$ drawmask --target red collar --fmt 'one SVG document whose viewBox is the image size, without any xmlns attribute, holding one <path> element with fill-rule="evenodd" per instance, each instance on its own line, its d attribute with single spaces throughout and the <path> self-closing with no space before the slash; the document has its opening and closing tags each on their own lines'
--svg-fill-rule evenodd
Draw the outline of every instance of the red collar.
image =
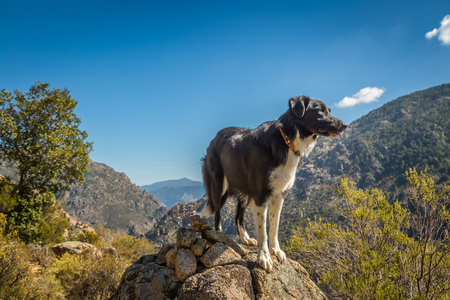
<svg viewBox="0 0 450 300">
<path fill-rule="evenodd" d="M 279 127 L 279 130 L 282 136 L 283 137 L 286 144 L 293 152 L 296 156 L 301 156 L 301 154 L 299 150 L 296 150 L 292 142 L 285 133 L 282 129 L 283 128 Z"/>
</svg>

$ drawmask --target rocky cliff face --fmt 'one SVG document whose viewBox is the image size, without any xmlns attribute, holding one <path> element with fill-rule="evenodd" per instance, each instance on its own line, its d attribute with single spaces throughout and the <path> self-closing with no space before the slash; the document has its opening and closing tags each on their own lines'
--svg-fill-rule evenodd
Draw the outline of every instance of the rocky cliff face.
<svg viewBox="0 0 450 300">
<path fill-rule="evenodd" d="M 192 228 L 177 228 L 176 244 L 163 246 L 157 255 L 144 256 L 126 270 L 117 291 L 111 298 L 117 300 L 140 299 L 262 299 L 327 299 L 309 277 L 305 269 L 298 263 L 289 259 L 285 263 L 279 263 L 273 255 L 274 265 L 272 272 L 268 273 L 256 263 L 256 247 L 248 247 L 236 243 L 226 235 L 211 230 L 211 223 L 205 219 L 201 219 L 197 216 L 190 218 Z"/>
<path fill-rule="evenodd" d="M 81 185 L 76 185 L 72 186 L 70 192 L 66 193 L 61 201 L 68 213 L 75 216 L 79 220 L 92 225 L 101 224 L 106 227 L 116 229 L 122 229 L 126 230 L 131 234 L 139 236 L 151 229 L 161 217 L 167 213 L 167 209 L 158 202 L 155 197 L 142 190 L 131 182 L 129 178 L 123 173 L 116 172 L 111 168 L 103 164 L 90 161 L 89 170 L 85 175 L 86 181 Z"/>
</svg>

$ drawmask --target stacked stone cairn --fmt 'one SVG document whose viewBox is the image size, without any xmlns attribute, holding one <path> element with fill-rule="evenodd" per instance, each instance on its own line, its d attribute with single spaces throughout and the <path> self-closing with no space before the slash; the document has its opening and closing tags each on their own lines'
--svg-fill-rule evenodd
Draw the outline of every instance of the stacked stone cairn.
<svg viewBox="0 0 450 300">
<path fill-rule="evenodd" d="M 168 245 L 164 245 L 160 250 L 157 256 L 156 263 L 160 265 L 166 264 L 167 268 L 175 269 L 178 280 L 184 282 L 187 278 L 208 268 L 236 263 L 242 260 L 242 257 L 247 255 L 250 251 L 237 243 L 227 236 L 212 229 L 212 224 L 208 219 L 202 218 L 198 215 L 190 216 L 190 223 L 193 229 L 185 228 L 179 228 L 177 232 L 176 244 Z"/>
</svg>

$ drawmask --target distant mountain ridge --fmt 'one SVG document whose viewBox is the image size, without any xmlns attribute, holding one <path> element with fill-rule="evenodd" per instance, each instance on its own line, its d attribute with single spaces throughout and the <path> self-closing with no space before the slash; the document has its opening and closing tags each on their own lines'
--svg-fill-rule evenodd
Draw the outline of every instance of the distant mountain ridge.
<svg viewBox="0 0 450 300">
<path fill-rule="evenodd" d="M 150 193 L 154 195 L 159 201 L 167 207 L 170 208 L 180 202 L 191 202 L 197 200 L 202 197 L 205 193 L 204 187 L 202 182 L 196 181 L 191 180 L 186 178 L 175 180 L 171 180 L 153 183 L 154 184 L 141 186 L 141 189 L 145 190 Z"/>
</svg>

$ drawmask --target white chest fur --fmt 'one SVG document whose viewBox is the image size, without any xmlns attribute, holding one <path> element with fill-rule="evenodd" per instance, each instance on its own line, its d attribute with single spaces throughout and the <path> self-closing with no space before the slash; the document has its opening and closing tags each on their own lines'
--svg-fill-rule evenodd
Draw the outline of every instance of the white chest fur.
<svg viewBox="0 0 450 300">
<path fill-rule="evenodd" d="M 270 186 L 274 192 L 283 192 L 289 190 L 293 185 L 295 181 L 295 177 L 298 165 L 300 161 L 301 157 L 295 155 L 292 151 L 288 151 L 288 156 L 285 164 L 283 164 L 274 169 L 270 175 Z M 299 149 L 301 156 L 306 158 L 312 150 L 316 143 L 316 140 L 312 136 L 305 139 L 300 139 L 298 133 L 296 138 L 293 142 L 295 149 Z"/>
</svg>

